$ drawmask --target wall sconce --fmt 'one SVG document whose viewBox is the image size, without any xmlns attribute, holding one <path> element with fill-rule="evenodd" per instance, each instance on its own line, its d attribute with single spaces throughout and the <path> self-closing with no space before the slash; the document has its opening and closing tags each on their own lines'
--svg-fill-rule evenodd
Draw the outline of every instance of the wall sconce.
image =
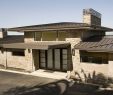
<svg viewBox="0 0 113 95">
<path fill-rule="evenodd" d="M 72 55 L 75 56 L 75 49 L 72 49 Z"/>
<path fill-rule="evenodd" d="M 31 51 L 32 50 L 28 49 L 28 53 L 31 53 Z"/>
</svg>

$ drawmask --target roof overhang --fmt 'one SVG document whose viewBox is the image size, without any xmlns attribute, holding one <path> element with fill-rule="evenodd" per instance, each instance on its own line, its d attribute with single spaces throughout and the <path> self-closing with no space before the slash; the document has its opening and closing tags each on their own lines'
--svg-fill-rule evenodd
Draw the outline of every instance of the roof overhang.
<svg viewBox="0 0 113 95">
<path fill-rule="evenodd" d="M 95 36 L 94 38 L 94 36 L 90 38 L 85 41 L 82 41 L 74 46 L 74 49 L 84 50 L 90 52 L 113 52 L 113 36 L 102 36 L 104 37 L 99 36 Z"/>
<path fill-rule="evenodd" d="M 113 44 L 113 43 L 111 43 L 112 45 L 110 48 L 110 44 L 100 45 L 97 43 L 99 45 L 97 46 L 93 46 L 92 43 L 89 42 L 89 44 L 86 45 L 84 44 L 81 45 L 79 42 L 79 44 L 74 46 L 74 49 L 84 50 L 90 52 L 113 52 L 113 46 L 112 48 Z M 95 45 L 95 43 L 93 44 Z M 88 45 L 88 47 L 86 46 Z M 79 45 L 81 46 L 78 46 Z"/>
<path fill-rule="evenodd" d="M 88 49 L 83 48 L 85 49 L 81 48 L 83 49 L 78 48 L 74 48 L 76 49 L 83 50 L 89 52 L 113 52 L 113 48 L 111 49 L 99 49 L 91 48 L 93 49 L 87 48 Z"/>
<path fill-rule="evenodd" d="M 93 25 L 89 25 L 85 23 L 81 23 L 67 22 L 64 22 L 60 23 L 56 23 L 46 24 L 36 25 L 28 26 L 18 27 L 10 28 L 6 29 L 9 31 L 20 32 L 24 32 L 37 31 L 37 32 L 40 31 L 50 31 L 65 30 L 90 30 L 105 31 L 113 31 L 113 29 L 111 28 L 104 27 L 100 26 Z"/>
<path fill-rule="evenodd" d="M 32 43 L 16 43 L 4 44 L 0 45 L 2 48 L 15 49 L 37 49 L 46 50 L 56 48 L 66 48 L 71 45 L 69 44 L 71 43 L 63 42 L 36 42 Z"/>
</svg>

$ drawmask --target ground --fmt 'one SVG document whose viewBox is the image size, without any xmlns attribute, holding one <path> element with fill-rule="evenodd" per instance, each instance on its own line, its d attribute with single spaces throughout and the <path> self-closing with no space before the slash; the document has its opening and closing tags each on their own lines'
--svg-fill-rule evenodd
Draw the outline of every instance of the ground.
<svg viewBox="0 0 113 95">
<path fill-rule="evenodd" d="M 64 93 L 65 89 L 60 90 L 62 89 L 60 88 L 66 87 L 65 83 L 68 81 L 62 80 L 56 80 L 42 77 L 38 77 L 29 75 L 25 75 L 21 74 L 13 73 L 8 72 L 0 71 L 0 95 L 61 95 L 59 94 Z"/>
<path fill-rule="evenodd" d="M 73 83 L 74 82 L 69 82 L 66 80 L 58 80 L 47 78 L 34 76 L 22 74 L 13 73 L 4 71 L 0 71 L 0 95 L 113 95 L 113 90 L 101 90 L 100 91 L 99 86 L 98 86 L 94 84 L 80 83 L 75 82 Z"/>
</svg>

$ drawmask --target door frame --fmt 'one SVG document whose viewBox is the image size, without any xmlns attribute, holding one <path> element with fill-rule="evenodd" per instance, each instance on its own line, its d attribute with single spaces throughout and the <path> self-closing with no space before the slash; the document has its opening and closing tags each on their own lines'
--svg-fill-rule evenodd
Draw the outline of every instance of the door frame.
<svg viewBox="0 0 113 95">
<path fill-rule="evenodd" d="M 53 63 L 53 68 L 52 69 L 48 68 L 48 63 L 47 59 L 48 61 L 47 55 L 47 51 L 49 50 L 44 50 L 45 52 L 45 67 L 41 67 L 41 63 L 40 58 L 41 58 L 40 54 L 41 50 L 39 50 L 39 68 L 42 69 L 51 70 L 55 71 L 59 71 L 66 72 L 67 70 L 63 70 L 63 49 L 67 49 L 68 48 L 57 48 L 53 49 L 52 50 L 52 56 L 53 54 L 52 58 L 53 62 L 52 65 Z M 58 49 L 60 50 L 60 69 L 55 69 L 55 53 L 55 49 Z M 68 62 L 67 65 L 68 66 Z M 68 69 L 68 67 L 66 68 Z M 68 51 L 69 50 L 67 50 L 67 51 Z M 68 61 L 68 58 L 67 59 Z"/>
</svg>

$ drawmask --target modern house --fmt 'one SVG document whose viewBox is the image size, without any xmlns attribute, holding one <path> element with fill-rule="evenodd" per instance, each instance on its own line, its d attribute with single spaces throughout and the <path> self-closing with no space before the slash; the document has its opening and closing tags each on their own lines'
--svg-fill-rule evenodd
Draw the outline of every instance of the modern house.
<svg viewBox="0 0 113 95">
<path fill-rule="evenodd" d="M 108 32 L 113 31 L 113 29 L 101 26 L 101 14 L 98 12 L 92 9 L 84 9 L 83 12 L 83 23 L 67 22 L 55 23 L 38 25 L 28 26 L 9 28 L 5 28 L 1 29 L 0 36 L 0 59 L 1 57 L 0 63 L 0 67 L 2 68 L 11 69 L 15 69 L 32 72 L 40 69 L 56 71 L 65 72 L 72 71 L 76 71 L 81 72 L 79 71 L 84 70 L 86 72 L 91 72 L 95 71 L 99 73 L 103 73 L 107 75 L 113 75 L 113 68 L 112 70 L 113 64 L 113 37 L 111 36 L 105 36 L 105 32 L 110 31 Z M 6 33 L 10 31 L 17 32 L 24 32 L 24 36 L 8 36 Z"/>
</svg>

